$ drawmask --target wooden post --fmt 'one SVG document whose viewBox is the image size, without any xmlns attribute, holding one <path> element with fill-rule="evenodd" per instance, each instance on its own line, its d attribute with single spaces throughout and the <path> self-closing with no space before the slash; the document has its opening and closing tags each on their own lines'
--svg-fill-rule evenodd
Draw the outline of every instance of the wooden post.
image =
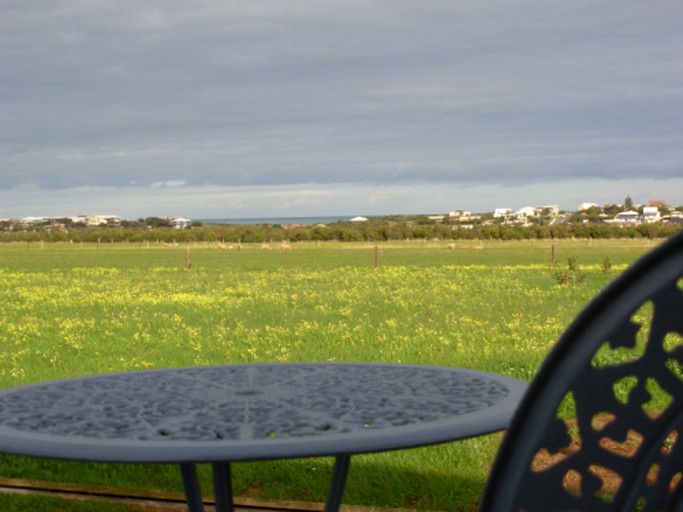
<svg viewBox="0 0 683 512">
<path fill-rule="evenodd" d="M 185 256 L 185 268 L 189 270 L 191 268 L 190 253 L 190 247 L 188 246 L 186 247 Z"/>
<path fill-rule="evenodd" d="M 555 246 L 556 245 L 552 244 L 551 249 L 551 260 L 552 266 L 554 266 L 556 265 L 556 261 Z"/>
<path fill-rule="evenodd" d="M 379 248 L 377 242 L 374 247 L 374 254 L 375 268 L 379 268 Z"/>
</svg>

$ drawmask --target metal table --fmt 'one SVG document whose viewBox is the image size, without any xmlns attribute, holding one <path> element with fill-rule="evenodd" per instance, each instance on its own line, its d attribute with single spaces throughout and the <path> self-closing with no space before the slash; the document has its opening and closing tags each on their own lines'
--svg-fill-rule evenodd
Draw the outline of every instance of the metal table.
<svg viewBox="0 0 683 512">
<path fill-rule="evenodd" d="M 362 363 L 238 364 L 234 365 L 180 368 L 111 374 L 33 384 L 0 391 L 0 451 L 21 455 L 83 461 L 179 464 L 189 510 L 193 512 L 204 511 L 196 470 L 196 463 L 212 463 L 217 511 L 233 510 L 229 463 L 238 461 L 326 456 L 336 457 L 326 510 L 334 511 L 339 508 L 352 454 L 386 451 L 446 442 L 505 429 L 526 387 L 526 382 L 494 374 L 448 367 Z"/>
</svg>

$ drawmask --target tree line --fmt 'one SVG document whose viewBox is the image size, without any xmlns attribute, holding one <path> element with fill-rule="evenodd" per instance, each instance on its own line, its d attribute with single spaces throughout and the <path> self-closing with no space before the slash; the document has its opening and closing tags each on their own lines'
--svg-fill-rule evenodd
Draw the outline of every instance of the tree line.
<svg viewBox="0 0 683 512">
<path fill-rule="evenodd" d="M 196 223 L 189 229 L 177 229 L 161 224 L 147 224 L 143 222 L 124 222 L 119 226 L 40 226 L 29 228 L 0 231 L 0 242 L 32 242 L 36 241 L 84 243 L 103 242 L 174 242 L 182 243 L 197 242 L 252 243 L 314 241 L 369 242 L 409 240 L 507 240 L 588 238 L 599 239 L 622 238 L 665 238 L 683 228 L 681 224 L 652 223 L 626 226 L 591 222 L 523 225 L 493 224 L 484 223 L 465 226 L 453 223 L 416 218 L 372 218 L 365 222 L 340 221 L 322 225 L 289 225 L 267 224 L 249 225 Z"/>
</svg>

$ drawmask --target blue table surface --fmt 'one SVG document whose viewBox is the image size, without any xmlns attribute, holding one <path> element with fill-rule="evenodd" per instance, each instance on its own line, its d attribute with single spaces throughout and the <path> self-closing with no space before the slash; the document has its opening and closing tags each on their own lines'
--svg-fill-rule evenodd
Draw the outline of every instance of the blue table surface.
<svg viewBox="0 0 683 512">
<path fill-rule="evenodd" d="M 500 430 L 507 426 L 528 384 L 524 381 L 496 374 L 450 367 L 367 363 L 287 363 L 279 364 L 252 364 L 178 368 L 102 375 L 32 384 L 0 391 L 0 452 L 64 459 L 110 462 L 213 462 L 338 455 L 383 451 L 440 443 Z"/>
</svg>

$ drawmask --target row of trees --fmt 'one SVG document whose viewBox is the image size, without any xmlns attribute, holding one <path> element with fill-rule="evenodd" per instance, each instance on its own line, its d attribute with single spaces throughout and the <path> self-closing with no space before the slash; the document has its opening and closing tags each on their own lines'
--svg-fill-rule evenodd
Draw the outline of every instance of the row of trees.
<svg viewBox="0 0 683 512">
<path fill-rule="evenodd" d="M 664 238 L 683 228 L 681 224 L 645 224 L 630 226 L 623 226 L 595 223 L 571 223 L 521 226 L 498 224 L 491 225 L 483 224 L 466 227 L 437 222 L 427 222 L 411 219 L 377 218 L 364 223 L 338 222 L 325 225 L 247 225 L 203 224 L 180 230 L 161 225 L 153 226 L 139 224 L 116 227 L 73 227 L 63 228 L 45 227 L 22 231 L 0 231 L 0 242 L 31 242 L 35 241 L 64 242 L 175 242 L 182 243 L 197 242 L 248 243 L 314 241 L 339 241 L 346 242 L 437 239 L 442 240 L 503 240 L 589 238 L 599 239 L 616 238 Z"/>
</svg>

